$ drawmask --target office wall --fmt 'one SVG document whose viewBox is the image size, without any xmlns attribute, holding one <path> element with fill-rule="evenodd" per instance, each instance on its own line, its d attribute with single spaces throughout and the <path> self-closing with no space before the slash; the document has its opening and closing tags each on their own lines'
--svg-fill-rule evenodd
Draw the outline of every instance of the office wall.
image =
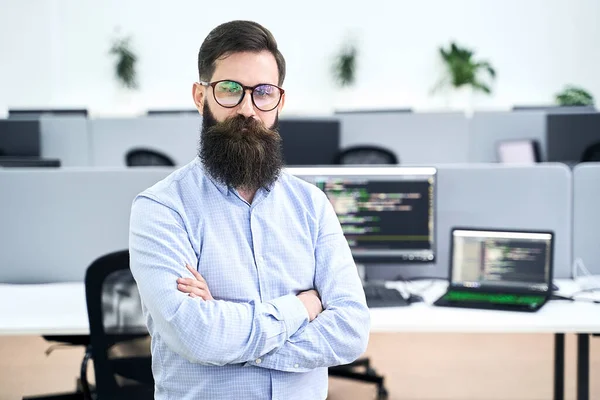
<svg viewBox="0 0 600 400">
<path fill-rule="evenodd" d="M 453 39 L 476 50 L 478 58 L 490 60 L 499 72 L 493 97 L 477 97 L 473 105 L 487 108 L 514 104 L 545 103 L 566 83 L 580 83 L 600 98 L 600 81 L 596 79 L 600 64 L 600 54 L 597 50 L 599 2 L 595 0 L 510 0 L 495 2 L 475 0 L 373 1 L 326 2 L 310 0 L 288 4 L 272 1 L 256 3 L 237 0 L 210 3 L 187 0 L 171 3 L 156 0 L 106 1 L 101 4 L 87 0 L 5 0 L 0 18 L 0 51 L 3 61 L 0 66 L 0 111 L 9 106 L 87 106 L 95 113 L 123 113 L 151 107 L 189 107 L 191 83 L 195 80 L 197 51 L 204 37 L 218 23 L 237 18 L 254 19 L 268 26 L 276 36 L 288 62 L 288 75 L 285 86 L 288 94 L 287 109 L 289 113 L 314 113 L 341 107 L 368 106 L 407 106 L 426 108 L 444 107 L 454 101 L 444 96 L 431 97 L 429 92 L 440 76 L 437 48 Z M 114 82 L 112 60 L 108 53 L 115 26 L 124 34 L 131 34 L 139 59 L 140 91 L 130 96 L 120 92 Z M 351 90 L 336 90 L 329 75 L 331 58 L 338 50 L 348 31 L 360 38 L 357 83 Z"/>
</svg>

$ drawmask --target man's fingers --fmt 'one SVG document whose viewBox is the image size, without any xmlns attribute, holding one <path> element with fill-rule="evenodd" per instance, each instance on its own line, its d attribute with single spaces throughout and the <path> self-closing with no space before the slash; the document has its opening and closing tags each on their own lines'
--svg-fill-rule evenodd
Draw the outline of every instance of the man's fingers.
<svg viewBox="0 0 600 400">
<path fill-rule="evenodd" d="M 178 285 L 178 290 L 179 290 L 184 293 L 188 293 L 189 295 L 193 297 L 195 296 L 200 297 L 206 300 L 210 299 L 211 297 L 210 293 L 206 289 L 202 289 L 192 286 L 185 285 L 181 284 Z"/>
<path fill-rule="evenodd" d="M 206 283 L 206 282 L 199 272 L 188 264 L 186 264 L 186 268 L 192 273 L 197 280 L 201 281 Z"/>
<path fill-rule="evenodd" d="M 206 289 L 208 288 L 206 282 L 200 281 L 195 279 L 187 278 L 178 278 L 177 281 L 180 284 L 184 284 L 182 285 L 197 287 L 202 289 Z"/>
</svg>

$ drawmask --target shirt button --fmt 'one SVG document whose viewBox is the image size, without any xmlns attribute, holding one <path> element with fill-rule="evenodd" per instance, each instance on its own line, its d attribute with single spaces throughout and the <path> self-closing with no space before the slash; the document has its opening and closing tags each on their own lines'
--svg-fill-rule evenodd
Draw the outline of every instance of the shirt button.
<svg viewBox="0 0 600 400">
<path fill-rule="evenodd" d="M 255 364 L 259 364 L 263 361 L 259 358 L 258 359 L 257 358 L 255 362 L 257 363 Z"/>
<path fill-rule="evenodd" d="M 299 364 L 294 364 L 294 368 L 299 368 Z"/>
</svg>

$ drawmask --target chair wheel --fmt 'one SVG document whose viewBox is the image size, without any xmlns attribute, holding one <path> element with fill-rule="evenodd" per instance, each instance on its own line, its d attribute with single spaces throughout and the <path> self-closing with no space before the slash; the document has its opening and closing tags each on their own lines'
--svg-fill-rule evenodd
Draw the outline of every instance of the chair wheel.
<svg viewBox="0 0 600 400">
<path fill-rule="evenodd" d="M 387 400 L 389 395 L 388 396 L 388 391 L 384 388 L 386 387 L 379 387 L 377 393 L 377 400 Z"/>
</svg>

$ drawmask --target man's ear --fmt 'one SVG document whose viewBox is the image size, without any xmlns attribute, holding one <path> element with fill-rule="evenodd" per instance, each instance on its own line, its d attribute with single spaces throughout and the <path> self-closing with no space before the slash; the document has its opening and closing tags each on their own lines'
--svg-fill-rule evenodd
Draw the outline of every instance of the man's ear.
<svg viewBox="0 0 600 400">
<path fill-rule="evenodd" d="M 197 109 L 201 115 L 202 115 L 204 107 L 204 104 L 206 96 L 206 87 L 196 82 L 193 85 L 192 91 L 193 99 Z"/>
</svg>

